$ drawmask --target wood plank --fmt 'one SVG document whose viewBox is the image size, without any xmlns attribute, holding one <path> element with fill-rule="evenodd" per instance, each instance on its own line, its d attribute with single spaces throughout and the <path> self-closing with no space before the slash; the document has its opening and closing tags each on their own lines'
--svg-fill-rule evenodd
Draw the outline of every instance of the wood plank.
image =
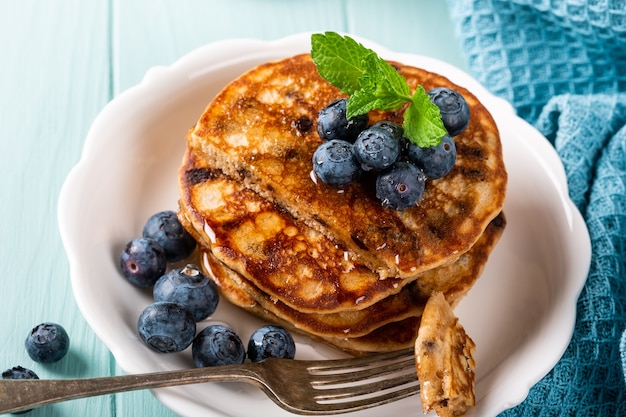
<svg viewBox="0 0 626 417">
<path fill-rule="evenodd" d="M 138 83 L 149 68 L 156 65 L 168 65 L 192 50 L 208 43 L 224 39 L 249 37 L 270 40 L 300 32 L 327 30 L 345 30 L 345 12 L 343 2 L 332 0 L 306 1 L 292 1 L 246 0 L 225 2 L 220 0 L 191 0 L 182 2 L 177 0 L 160 0 L 151 2 L 152 7 L 146 8 L 144 2 L 116 0 L 114 10 L 115 21 L 114 32 L 115 69 L 116 78 L 115 92 L 118 93 Z"/>
<path fill-rule="evenodd" d="M 194 0 L 185 1 L 161 0 L 151 2 L 151 7 L 145 7 L 145 3 L 137 0 L 129 1 L 114 0 L 114 65 L 115 81 L 114 90 L 116 94 L 140 82 L 147 70 L 155 65 L 169 65 L 188 52 L 205 44 L 223 39 L 249 37 L 270 40 L 301 32 L 333 30 L 347 32 L 370 39 L 394 51 L 422 54 L 438 58 L 462 68 L 465 66 L 455 39 L 445 2 L 425 0 L 390 0 L 382 3 L 374 0 L 348 0 L 342 1 L 328 0 L 288 2 L 263 0 L 248 0 L 233 2 Z"/>
<path fill-rule="evenodd" d="M 0 194 L 3 202 L 0 234 L 3 240 L 0 267 L 0 293 L 5 301 L 0 306 L 3 324 L 0 330 L 0 352 L 3 359 L 2 370 L 18 365 L 30 368 L 43 378 L 57 378 L 108 375 L 111 369 L 111 355 L 84 321 L 75 304 L 70 286 L 67 260 L 58 232 L 56 217 L 57 197 L 66 175 L 79 158 L 83 141 L 91 121 L 110 97 L 109 72 L 109 26 L 107 1 L 87 2 L 80 0 L 44 1 L 24 0 L 19 2 L 3 2 L 0 17 L 0 56 L 9 58 L 0 67 Z M 31 360 L 25 352 L 24 341 L 32 327 L 44 321 L 56 322 L 64 326 L 71 338 L 71 348 L 67 357 L 53 365 L 41 365 Z M 99 415 L 112 416 L 109 397 L 101 397 L 50 406 L 31 412 L 31 416 L 93 415 L 93 410 L 101 410 Z"/>
<path fill-rule="evenodd" d="M 393 51 L 423 55 L 439 59 L 465 70 L 466 65 L 459 45 L 454 35 L 454 29 L 450 19 L 446 1 L 420 0 L 388 0 L 383 2 L 374 0 L 347 0 L 347 25 L 349 31 L 372 40 Z"/>
</svg>

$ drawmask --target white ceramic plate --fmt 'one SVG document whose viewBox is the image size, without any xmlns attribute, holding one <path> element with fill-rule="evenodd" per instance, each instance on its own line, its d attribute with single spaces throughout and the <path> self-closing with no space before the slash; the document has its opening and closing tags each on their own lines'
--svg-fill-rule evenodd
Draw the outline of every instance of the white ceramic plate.
<svg viewBox="0 0 626 417">
<path fill-rule="evenodd" d="M 112 352 L 120 367 L 130 374 L 192 367 L 189 350 L 178 354 L 164 355 L 149 350 L 136 336 L 136 321 L 142 309 L 151 302 L 151 293 L 130 286 L 120 275 L 117 265 L 119 253 L 126 242 L 139 235 L 144 222 L 154 212 L 177 207 L 177 171 L 185 145 L 184 136 L 216 93 L 232 79 L 260 63 L 310 51 L 310 34 L 301 34 L 271 42 L 244 39 L 218 42 L 193 51 L 171 66 L 151 69 L 139 85 L 125 92 L 108 104 L 94 122 L 86 140 L 82 158 L 67 178 L 59 199 L 59 226 L 71 267 L 72 286 L 78 304 L 88 323 Z M 515 115 L 510 105 L 491 95 L 471 77 L 450 65 L 425 57 L 390 52 L 365 40 L 358 39 L 385 57 L 438 72 L 474 92 L 492 112 L 501 130 L 505 159 L 510 177 L 506 205 L 508 224 L 505 234 L 491 256 L 483 276 L 456 309 L 462 323 L 477 344 L 477 405 L 467 416 L 492 416 L 523 401 L 530 387 L 550 371 L 568 345 L 575 321 L 576 301 L 587 274 L 590 258 L 589 236 L 580 215 L 569 199 L 563 167 L 550 144 L 535 130 Z M 181 416 L 288 416 L 254 387 L 237 383 L 187 386 L 155 390 L 156 397 Z M 223 301 L 212 319 L 232 325 L 244 341 L 261 322 Z M 361 417 L 385 415 L 418 415 L 420 408 L 418 396 L 355 414 Z M 297 336 L 298 359 L 340 357 L 340 353 Z"/>
</svg>

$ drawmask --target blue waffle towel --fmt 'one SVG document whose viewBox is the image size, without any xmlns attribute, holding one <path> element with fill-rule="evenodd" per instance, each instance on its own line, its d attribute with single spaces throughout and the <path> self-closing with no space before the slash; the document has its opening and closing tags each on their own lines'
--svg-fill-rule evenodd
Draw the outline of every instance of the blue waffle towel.
<svg viewBox="0 0 626 417">
<path fill-rule="evenodd" d="M 518 406 L 505 412 L 504 416 L 626 416 L 626 99 L 626 0 L 448 0 L 451 17 L 470 72 L 493 93 L 510 101 L 520 116 L 536 126 L 554 146 L 565 167 L 571 197 L 585 218 L 591 236 L 592 256 L 590 272 L 577 306 L 577 322 L 572 340 L 564 355 L 551 372 L 532 388 L 526 400 Z"/>
</svg>

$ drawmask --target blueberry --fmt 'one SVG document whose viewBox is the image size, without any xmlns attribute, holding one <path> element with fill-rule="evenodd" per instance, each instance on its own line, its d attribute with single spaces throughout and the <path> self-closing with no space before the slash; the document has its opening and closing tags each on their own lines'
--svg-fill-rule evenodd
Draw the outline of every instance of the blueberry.
<svg viewBox="0 0 626 417">
<path fill-rule="evenodd" d="M 149 218 L 144 226 L 142 234 L 145 237 L 151 238 L 157 241 L 165 251 L 166 259 L 169 262 L 175 262 L 180 261 L 186 258 L 192 253 L 196 246 L 196 241 L 184 228 L 180 222 L 175 212 L 171 211 L 163 211 L 153 215 Z"/>
<path fill-rule="evenodd" d="M 402 210 L 412 207 L 420 200 L 423 194 L 425 186 L 425 177 L 421 170 L 411 163 L 401 161 L 393 165 L 389 170 L 379 174 L 376 180 L 376 195 L 381 200 L 384 207 Z"/>
<path fill-rule="evenodd" d="M 25 341 L 25 347 L 28 354 L 32 360 L 41 363 L 53 363 L 58 361 L 66 355 L 69 349 L 69 337 L 66 331 L 61 325 L 53 323 L 45 322 L 34 327 L 28 335 Z"/>
<path fill-rule="evenodd" d="M 6 370 L 2 372 L 2 379 L 39 379 L 38 375 L 30 369 L 25 368 L 21 366 L 16 366 Z"/>
<path fill-rule="evenodd" d="M 455 136 L 463 132 L 469 124 L 470 116 L 470 111 L 467 103 L 463 96 L 456 91 L 449 88 L 441 87 L 432 89 L 428 92 L 431 101 L 439 107 L 441 114 L 444 126 L 451 136 Z"/>
<path fill-rule="evenodd" d="M 401 126 L 393 122 L 385 120 L 382 120 L 371 125 L 370 128 L 380 128 L 388 131 L 392 135 L 400 140 L 403 134 L 403 130 Z"/>
<path fill-rule="evenodd" d="M 217 307 L 219 298 L 217 286 L 207 276 L 202 273 L 196 265 L 189 264 L 182 268 L 172 270 L 160 278 L 156 283 L 153 290 L 154 300 L 158 302 L 163 301 L 178 303 L 189 311 L 192 315 L 195 321 L 200 321 L 214 313 Z"/>
<path fill-rule="evenodd" d="M 233 364 L 240 364 L 244 362 L 246 355 L 244 346 L 239 336 L 230 327 L 223 325 L 218 324 L 208 326 L 201 331 L 196 337 L 193 342 L 192 351 L 192 357 L 196 367 L 203 367 Z"/>
<path fill-rule="evenodd" d="M 169 302 L 155 302 L 144 309 L 139 318 L 137 324 L 138 333 L 142 340 L 150 347 L 155 350 L 163 353 L 178 352 L 187 348 L 193 341 L 196 329 L 196 325 L 192 315 L 190 312 L 178 304 Z"/>
<path fill-rule="evenodd" d="M 428 179 L 435 179 L 440 178 L 448 174 L 453 167 L 456 161 L 456 149 L 454 141 L 450 135 L 446 135 L 442 139 L 439 145 L 430 147 L 423 148 L 411 143 L 408 144 L 406 154 L 408 159 L 422 170 Z"/>
<path fill-rule="evenodd" d="M 150 287 L 165 273 L 167 264 L 165 253 L 163 249 L 154 239 L 142 237 L 134 239 L 127 244 L 120 255 L 120 265 L 122 273 L 128 281 L 137 286 L 142 287 Z"/>
<path fill-rule="evenodd" d="M 324 140 L 328 140 L 339 139 L 353 142 L 359 133 L 367 126 L 369 118 L 367 114 L 360 115 L 350 119 L 346 119 L 346 107 L 347 99 L 343 98 L 332 101 L 326 108 L 319 111 L 317 125 L 317 130 L 320 137 Z"/>
<path fill-rule="evenodd" d="M 322 143 L 315 151 L 312 158 L 313 170 L 317 177 L 323 182 L 328 185 L 339 187 L 347 185 L 356 180 L 361 176 L 362 170 L 359 163 L 354 154 L 353 144 L 346 141 L 335 139 Z"/>
<path fill-rule="evenodd" d="M 374 170 L 383 170 L 391 166 L 397 159 L 401 152 L 401 148 L 400 135 L 394 134 L 387 128 L 375 127 L 369 127 L 361 132 L 354 143 L 354 153 L 363 170 L 367 171 Z"/>
<path fill-rule="evenodd" d="M 284 328 L 280 326 L 270 325 L 266 325 L 256 330 L 250 337 L 248 345 L 248 356 L 252 362 L 258 362 L 271 357 L 291 359 L 295 358 L 295 343 L 290 333 Z"/>
<path fill-rule="evenodd" d="M 29 369 L 25 368 L 21 366 L 16 366 L 6 370 L 2 372 L 2 379 L 39 379 L 38 375 L 34 372 Z M 18 412 L 13 413 L 15 414 L 22 414 L 32 410 L 30 409 Z"/>
</svg>

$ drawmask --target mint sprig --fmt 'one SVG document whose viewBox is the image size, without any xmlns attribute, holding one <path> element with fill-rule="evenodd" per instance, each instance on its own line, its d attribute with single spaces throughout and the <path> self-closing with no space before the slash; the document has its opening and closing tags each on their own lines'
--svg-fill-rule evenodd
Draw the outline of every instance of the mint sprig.
<svg viewBox="0 0 626 417">
<path fill-rule="evenodd" d="M 411 94 L 411 90 L 405 78 L 401 75 L 386 61 L 380 57 L 372 50 L 365 47 L 348 36 L 342 36 L 334 32 L 326 32 L 322 34 L 313 34 L 311 38 L 311 55 L 319 73 L 323 78 L 349 96 L 347 103 L 347 117 L 349 118 L 375 110 L 388 111 L 401 109 L 406 103 L 410 103 L 405 111 L 403 124 L 404 134 L 411 142 L 421 147 L 436 146 L 447 133 L 442 121 L 439 108 L 433 103 L 421 85 Z"/>
</svg>

